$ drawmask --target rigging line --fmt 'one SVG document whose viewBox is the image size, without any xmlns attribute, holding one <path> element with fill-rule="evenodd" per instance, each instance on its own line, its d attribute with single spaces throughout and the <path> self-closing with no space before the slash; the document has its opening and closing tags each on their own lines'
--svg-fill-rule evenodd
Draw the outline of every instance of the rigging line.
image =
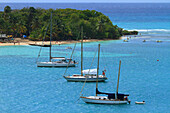
<svg viewBox="0 0 170 113">
<path fill-rule="evenodd" d="M 96 51 L 92 61 L 88 74 L 89 74 L 91 68 L 95 57 L 97 53 L 97 49 Z M 86 75 L 86 79 L 81 90 L 80 94 L 80 96 L 84 88 L 85 84 L 87 80 L 87 76 Z M 79 96 L 79 98 L 80 98 L 80 97 Z"/>
<path fill-rule="evenodd" d="M 76 55 L 77 52 L 75 50 L 74 54 L 75 53 L 74 55 L 76 56 L 73 56 L 73 59 L 78 59 L 81 55 L 80 54 Z M 78 39 L 77 43 L 80 43 L 81 45 L 81 43 Z M 78 51 L 78 50 L 77 49 L 77 51 Z"/>
<path fill-rule="evenodd" d="M 49 25 L 48 23 L 46 30 L 45 34 L 44 32 L 44 37 L 42 43 L 43 46 L 43 44 L 45 39 L 45 35 L 46 36 Z M 40 55 L 42 48 L 43 47 L 41 46 L 38 56 L 36 62 L 37 63 L 40 56 Z"/>
<path fill-rule="evenodd" d="M 80 98 L 80 96 L 75 102 L 75 103 L 78 102 L 79 102 Z"/>
<path fill-rule="evenodd" d="M 79 32 L 76 39 L 77 43 L 79 43 L 78 37 L 79 39 L 80 32 Z M 73 59 L 76 59 L 78 56 L 77 57 L 73 56 Z M 76 54 L 76 50 L 74 53 Z"/>
<path fill-rule="evenodd" d="M 70 57 L 69 62 L 65 71 L 63 75 L 63 77 L 66 73 L 69 65 L 71 61 L 71 59 L 75 49 L 77 43 L 75 43 L 74 48 Z"/>
<path fill-rule="evenodd" d="M 92 61 L 90 68 L 88 72 L 89 75 L 90 71 L 90 70 L 93 63 L 95 57 L 97 53 L 97 49 L 96 51 Z M 86 79 L 80 92 L 80 96 L 83 94 L 81 94 L 84 88 L 85 84 L 87 80 L 87 76 L 86 75 Z M 80 97 L 79 98 L 78 97 L 77 101 L 75 101 L 75 103 L 79 101 L 80 99 Z"/>
<path fill-rule="evenodd" d="M 83 94 L 81 94 L 84 88 L 85 84 L 87 80 L 87 76 L 86 75 L 86 79 L 81 90 L 80 95 L 81 96 Z M 97 49 L 96 52 L 94 56 L 89 70 L 88 73 L 89 74 L 91 67 L 93 63 L 95 57 L 97 53 Z M 75 103 L 79 101 L 80 100 L 80 96 L 77 100 L 76 102 L 75 100 Z"/>
<path fill-rule="evenodd" d="M 77 60 L 75 59 L 79 60 L 78 59 L 80 56 L 80 54 L 76 55 L 77 53 L 75 50 L 73 57 L 73 59 Z M 79 43 L 79 41 L 75 42 L 78 43 Z"/>
<path fill-rule="evenodd" d="M 105 55 L 102 49 L 101 50 L 102 55 L 103 53 L 104 59 L 106 59 Z M 109 68 L 107 68 L 108 70 L 108 74 L 111 75 L 110 72 Z M 107 67 L 108 67 L 106 62 L 104 62 L 106 66 Z"/>
<path fill-rule="evenodd" d="M 63 77 L 59 78 L 55 80 L 57 81 L 63 78 Z"/>
</svg>

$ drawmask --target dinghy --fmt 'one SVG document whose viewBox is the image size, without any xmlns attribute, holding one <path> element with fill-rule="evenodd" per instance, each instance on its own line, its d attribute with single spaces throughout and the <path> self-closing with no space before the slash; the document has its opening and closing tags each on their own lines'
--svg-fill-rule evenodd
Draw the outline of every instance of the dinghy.
<svg viewBox="0 0 170 113">
<path fill-rule="evenodd" d="M 146 40 L 143 40 L 143 42 L 146 42 Z"/>
<path fill-rule="evenodd" d="M 163 42 L 160 40 L 155 41 L 158 43 Z"/>
<path fill-rule="evenodd" d="M 135 104 L 145 104 L 145 101 L 140 102 L 136 101 Z"/>
<path fill-rule="evenodd" d="M 127 42 L 129 41 L 124 39 L 123 42 Z"/>
</svg>

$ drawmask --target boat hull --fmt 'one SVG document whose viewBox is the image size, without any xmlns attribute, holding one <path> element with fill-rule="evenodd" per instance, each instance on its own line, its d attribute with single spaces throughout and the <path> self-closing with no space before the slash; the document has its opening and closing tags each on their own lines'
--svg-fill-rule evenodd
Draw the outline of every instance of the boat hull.
<svg viewBox="0 0 170 113">
<path fill-rule="evenodd" d="M 51 47 L 51 45 L 46 45 L 34 44 L 28 44 L 32 46 L 36 46 L 47 47 Z"/>
<path fill-rule="evenodd" d="M 135 104 L 145 104 L 145 102 L 135 102 Z"/>
<path fill-rule="evenodd" d="M 89 82 L 96 82 L 97 80 L 97 78 L 84 78 L 86 77 L 82 78 L 72 78 L 64 76 L 65 79 L 69 82 L 86 82 L 84 81 Z M 98 78 L 98 82 L 103 82 L 108 79 L 106 78 L 108 77 L 102 77 L 104 78 Z"/>
<path fill-rule="evenodd" d="M 113 105 L 126 104 L 128 103 L 128 101 L 124 101 L 122 100 L 123 101 L 119 100 L 121 101 L 116 100 L 112 100 L 106 99 L 107 100 L 101 99 L 92 98 L 86 97 L 80 97 L 84 102 L 92 104 L 109 104 Z"/>
<path fill-rule="evenodd" d="M 75 67 L 75 64 L 69 64 L 68 66 L 68 63 L 62 63 L 48 62 L 38 62 L 37 65 L 37 67 L 68 67 L 66 66 L 71 67 Z"/>
</svg>

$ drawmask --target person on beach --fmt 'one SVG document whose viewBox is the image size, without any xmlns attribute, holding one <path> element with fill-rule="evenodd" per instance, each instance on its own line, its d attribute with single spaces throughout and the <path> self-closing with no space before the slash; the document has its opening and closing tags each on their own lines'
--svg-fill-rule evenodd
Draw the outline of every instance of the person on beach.
<svg viewBox="0 0 170 113">
<path fill-rule="evenodd" d="M 56 41 L 55 44 L 60 42 Z"/>
<path fill-rule="evenodd" d="M 20 45 L 20 41 L 17 41 L 18 45 Z"/>
</svg>

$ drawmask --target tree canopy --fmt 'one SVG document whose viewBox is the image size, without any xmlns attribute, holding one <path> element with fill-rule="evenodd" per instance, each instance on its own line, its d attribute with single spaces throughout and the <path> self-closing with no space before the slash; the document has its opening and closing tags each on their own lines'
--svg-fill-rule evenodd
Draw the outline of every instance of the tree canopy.
<svg viewBox="0 0 170 113">
<path fill-rule="evenodd" d="M 75 40 L 79 39 L 80 31 L 81 26 L 83 26 L 83 30 L 84 38 L 87 39 L 118 39 L 122 34 L 123 36 L 123 29 L 118 27 L 117 25 L 113 25 L 109 18 L 100 12 L 98 12 L 94 10 L 84 10 L 68 9 L 70 8 L 64 9 L 49 9 L 47 10 L 39 8 L 35 9 L 34 7 L 24 8 L 20 10 L 13 10 L 8 6 L 4 7 L 4 11 L 0 12 L 0 33 L 11 34 L 15 37 L 23 37 L 21 36 L 26 35 L 32 40 L 42 40 L 43 36 L 46 31 L 48 25 L 49 26 L 50 21 L 50 17 L 51 11 L 53 16 L 52 19 L 52 36 L 53 40 Z M 50 30 L 48 27 L 46 38 L 46 40 L 49 40 L 50 34 Z"/>
</svg>

